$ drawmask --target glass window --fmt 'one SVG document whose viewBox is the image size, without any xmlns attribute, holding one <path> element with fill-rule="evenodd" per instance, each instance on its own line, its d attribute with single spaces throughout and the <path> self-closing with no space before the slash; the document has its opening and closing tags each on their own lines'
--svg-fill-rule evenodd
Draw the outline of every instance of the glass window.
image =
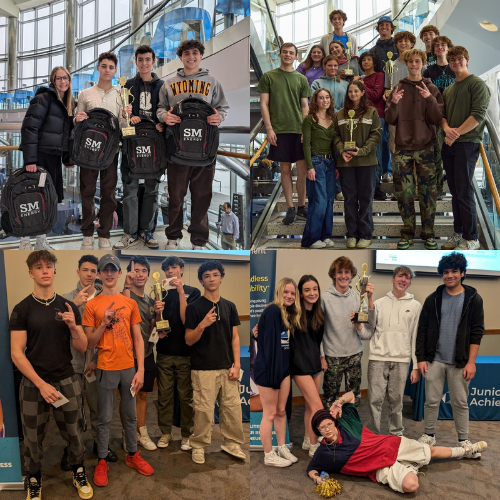
<svg viewBox="0 0 500 500">
<path fill-rule="evenodd" d="M 308 26 L 309 22 L 308 21 L 309 11 L 305 10 L 298 13 L 294 14 L 295 18 L 295 35 L 294 42 L 299 43 L 303 41 L 308 40 L 309 36 L 308 31 Z"/>
<path fill-rule="evenodd" d="M 373 39 L 374 35 L 373 29 L 369 29 L 371 30 L 363 32 L 359 36 L 359 44 L 360 48 L 365 46 L 367 44 Z M 367 48 L 371 48 L 372 45 L 373 47 L 373 43 L 366 47 Z"/>
<path fill-rule="evenodd" d="M 21 61 L 22 74 L 21 75 L 23 79 L 29 77 L 33 77 L 34 73 L 34 61 L 35 60 L 31 59 L 29 60 L 25 60 Z"/>
<path fill-rule="evenodd" d="M 37 9 L 37 18 L 39 18 L 44 17 L 49 15 L 49 10 L 50 10 L 49 6 L 45 6 L 47 7 L 44 7 Z"/>
<path fill-rule="evenodd" d="M 292 14 L 279 18 L 278 31 L 280 35 L 285 43 L 289 42 L 293 40 Z"/>
<path fill-rule="evenodd" d="M 108 1 L 103 2 L 101 1 L 98 5 L 98 31 L 102 31 L 107 29 L 111 27 L 111 12 L 112 2 Z"/>
<path fill-rule="evenodd" d="M 382 12 L 391 8 L 391 0 L 376 0 L 377 13 L 378 13 Z"/>
<path fill-rule="evenodd" d="M 28 10 L 21 13 L 21 21 L 26 21 L 33 20 L 35 17 L 35 11 L 33 10 Z"/>
<path fill-rule="evenodd" d="M 95 17 L 95 2 L 90 3 L 82 6 L 82 23 L 81 34 L 82 38 L 89 36 L 94 34 L 95 30 L 95 25 L 94 21 Z"/>
<path fill-rule="evenodd" d="M 107 41 L 97 45 L 97 54 L 101 54 L 101 53 L 109 51 L 111 47 L 110 41 Z"/>
<path fill-rule="evenodd" d="M 45 58 L 41 58 L 37 59 L 37 76 L 44 76 L 49 75 L 50 72 L 49 67 L 49 59 L 50 58 L 46 57 Z"/>
<path fill-rule="evenodd" d="M 353 25 L 357 23 L 357 2 L 353 2 L 352 0 L 343 0 L 343 5 L 342 9 L 345 13 L 347 17 L 347 20 L 344 26 L 345 30 L 348 26 Z"/>
<path fill-rule="evenodd" d="M 59 15 L 52 17 L 51 21 L 52 23 L 52 46 L 60 45 L 65 43 L 65 17 L 64 13 Z"/>
<path fill-rule="evenodd" d="M 325 24 L 325 6 L 326 5 L 322 4 L 310 9 L 311 17 L 311 38 L 312 38 L 325 33 L 328 31 Z"/>
<path fill-rule="evenodd" d="M 54 13 L 61 12 L 65 10 L 65 1 L 60 2 L 55 4 L 52 4 L 52 12 Z"/>
<path fill-rule="evenodd" d="M 22 47 L 22 51 L 29 51 L 34 50 L 34 37 L 35 31 L 34 26 L 35 26 L 34 22 L 29 22 L 31 23 L 22 24 L 21 35 L 22 35 L 21 40 Z"/>
<path fill-rule="evenodd" d="M 37 49 L 49 47 L 49 27 L 50 19 L 46 18 L 41 20 L 37 21 Z"/>
<path fill-rule="evenodd" d="M 293 2 L 294 7 L 294 11 L 297 11 L 304 8 L 308 6 L 308 0 L 295 0 L 294 4 Z"/>
<path fill-rule="evenodd" d="M 58 66 L 64 66 L 64 55 L 63 53 L 59 53 L 61 54 L 52 55 L 51 60 L 51 68 Z"/>
<path fill-rule="evenodd" d="M 364 0 L 360 5 L 360 21 L 369 18 L 373 16 L 373 5 L 372 0 Z"/>
<path fill-rule="evenodd" d="M 81 50 L 81 62 L 80 66 L 84 66 L 90 63 L 95 59 L 94 54 L 94 47 L 92 46 L 88 47 Z"/>
<path fill-rule="evenodd" d="M 115 24 L 119 24 L 130 19 L 130 5 L 129 0 L 115 0 Z"/>
<path fill-rule="evenodd" d="M 6 34 L 7 28 L 5 27 L 0 27 L 0 54 L 6 54 Z"/>
<path fill-rule="evenodd" d="M 30 87 L 34 85 L 34 79 L 32 78 L 28 79 L 23 79 L 22 82 L 22 87 Z"/>
<path fill-rule="evenodd" d="M 7 63 L 5 62 L 0 62 L 0 80 L 5 80 L 6 78 L 6 69 Z"/>
<path fill-rule="evenodd" d="M 293 3 L 290 2 L 288 3 L 278 5 L 278 15 L 281 15 L 279 16 L 286 14 L 291 13 L 293 8 Z"/>
</svg>

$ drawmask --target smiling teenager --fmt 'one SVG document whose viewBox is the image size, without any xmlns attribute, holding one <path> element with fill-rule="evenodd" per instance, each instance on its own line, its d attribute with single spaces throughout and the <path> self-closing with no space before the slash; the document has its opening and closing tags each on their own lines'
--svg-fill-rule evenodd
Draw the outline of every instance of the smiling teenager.
<svg viewBox="0 0 500 500">
<path fill-rule="evenodd" d="M 323 69 L 322 62 L 326 54 L 325 53 L 321 45 L 313 45 L 309 52 L 309 53 L 304 62 L 301 63 L 297 68 L 297 72 L 303 74 L 307 79 L 310 85 L 318 78 L 323 75 Z"/>
<path fill-rule="evenodd" d="M 325 53 L 329 53 L 330 44 L 334 40 L 339 40 L 347 49 L 347 42 L 351 43 L 352 54 L 357 55 L 357 40 L 356 36 L 343 31 L 343 27 L 347 19 L 347 15 L 341 10 L 338 9 L 333 11 L 329 15 L 329 19 L 334 29 L 331 33 L 324 35 L 321 39 L 320 43 Z"/>
</svg>

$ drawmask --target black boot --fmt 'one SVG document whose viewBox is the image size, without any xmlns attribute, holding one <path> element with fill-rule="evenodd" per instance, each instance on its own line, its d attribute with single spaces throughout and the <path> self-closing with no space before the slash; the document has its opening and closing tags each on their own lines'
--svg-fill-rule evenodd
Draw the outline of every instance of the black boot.
<svg viewBox="0 0 500 500">
<path fill-rule="evenodd" d="M 110 462 L 117 462 L 118 458 L 115 452 L 108 447 L 108 454 L 106 458 L 107 461 Z M 96 456 L 97 454 L 97 443 L 95 442 L 94 441 L 93 452 Z"/>
<path fill-rule="evenodd" d="M 65 471 L 70 471 L 72 470 L 71 466 L 68 461 L 68 451 L 66 446 L 64 449 L 64 451 L 60 464 L 62 470 Z"/>
</svg>

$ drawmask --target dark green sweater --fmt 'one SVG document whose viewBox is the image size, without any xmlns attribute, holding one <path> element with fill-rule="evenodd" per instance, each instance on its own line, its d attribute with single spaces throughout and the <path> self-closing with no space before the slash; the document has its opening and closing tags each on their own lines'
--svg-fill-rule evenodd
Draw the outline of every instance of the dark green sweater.
<svg viewBox="0 0 500 500">
<path fill-rule="evenodd" d="M 490 99 L 490 91 L 486 83 L 475 75 L 471 75 L 460 82 L 456 81 L 444 90 L 443 94 L 444 106 L 444 116 L 451 128 L 458 128 L 472 115 L 479 123 L 476 127 L 467 133 L 460 136 L 455 142 L 463 142 L 480 143 L 483 137 L 483 133 L 486 121 L 486 112 Z"/>
<path fill-rule="evenodd" d="M 332 153 L 332 143 L 335 133 L 334 122 L 327 129 L 314 121 L 312 115 L 307 115 L 302 124 L 303 144 L 303 149 L 308 171 L 309 170 L 314 168 L 312 161 L 312 155 L 326 155 Z"/>
<path fill-rule="evenodd" d="M 343 159 L 342 154 L 344 147 L 344 142 L 350 141 L 350 131 L 347 130 L 346 125 L 347 120 L 344 119 L 344 109 L 342 108 L 337 114 L 335 120 L 335 136 L 334 140 L 335 146 L 339 154 L 336 165 L 338 167 L 343 167 L 372 166 L 378 164 L 376 153 L 376 148 L 381 138 L 379 114 L 374 107 L 369 107 L 366 113 L 364 114 L 360 123 L 355 119 L 357 126 L 354 130 L 352 136 L 352 140 L 356 142 L 357 147 L 359 148 L 358 155 L 354 157 L 348 162 Z"/>
</svg>

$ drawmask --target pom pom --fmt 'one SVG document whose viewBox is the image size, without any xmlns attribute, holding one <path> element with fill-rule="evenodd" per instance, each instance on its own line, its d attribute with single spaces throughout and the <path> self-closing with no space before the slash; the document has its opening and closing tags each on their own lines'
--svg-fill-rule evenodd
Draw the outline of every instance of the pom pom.
<svg viewBox="0 0 500 500">
<path fill-rule="evenodd" d="M 341 484 L 335 479 L 329 478 L 329 479 L 316 486 L 313 490 L 318 493 L 321 498 L 332 498 L 340 494 L 342 490 Z"/>
</svg>

